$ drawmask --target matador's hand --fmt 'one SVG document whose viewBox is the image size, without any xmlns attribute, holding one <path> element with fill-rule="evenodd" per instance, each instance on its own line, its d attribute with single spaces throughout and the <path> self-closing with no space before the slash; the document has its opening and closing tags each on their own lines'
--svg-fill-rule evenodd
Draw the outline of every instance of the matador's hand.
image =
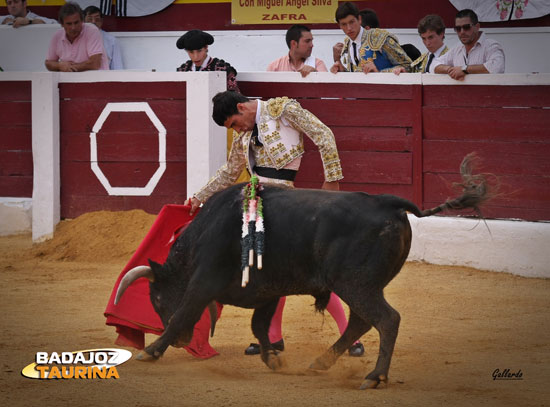
<svg viewBox="0 0 550 407">
<path fill-rule="evenodd" d="M 201 203 L 196 197 L 194 197 L 187 199 L 184 203 L 184 205 L 188 205 L 191 206 L 190 212 L 188 213 L 191 215 L 193 215 L 197 209 L 198 208 L 200 207 Z"/>
</svg>

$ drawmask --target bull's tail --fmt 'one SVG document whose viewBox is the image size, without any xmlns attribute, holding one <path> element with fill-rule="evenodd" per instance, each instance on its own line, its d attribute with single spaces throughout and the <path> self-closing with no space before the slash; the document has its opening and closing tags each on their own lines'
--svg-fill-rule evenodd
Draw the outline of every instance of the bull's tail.
<svg viewBox="0 0 550 407">
<path fill-rule="evenodd" d="M 481 204 L 490 198 L 487 176 L 484 174 L 472 174 L 473 162 L 479 157 L 474 153 L 469 153 L 463 160 L 460 167 L 460 171 L 462 178 L 462 182 L 454 185 L 462 187 L 463 193 L 459 197 L 449 200 L 438 206 L 430 209 L 421 210 L 409 201 L 409 205 L 402 205 L 403 208 L 418 217 L 427 217 L 449 209 L 458 210 L 472 208 L 478 215 L 482 216 L 479 208 Z"/>
</svg>

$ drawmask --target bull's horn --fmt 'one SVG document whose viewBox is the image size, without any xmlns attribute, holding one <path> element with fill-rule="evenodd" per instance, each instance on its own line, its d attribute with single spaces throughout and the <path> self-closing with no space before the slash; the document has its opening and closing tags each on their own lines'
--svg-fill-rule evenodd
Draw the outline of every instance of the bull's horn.
<svg viewBox="0 0 550 407">
<path fill-rule="evenodd" d="M 216 323 L 217 319 L 217 308 L 216 303 L 217 302 L 213 301 L 208 304 L 208 308 L 210 316 L 211 322 L 211 335 L 209 336 L 213 337 Z"/>
<path fill-rule="evenodd" d="M 150 266 L 137 266 L 127 272 L 120 282 L 116 295 L 114 302 L 115 306 L 117 304 L 127 288 L 135 281 L 139 278 L 143 277 L 147 278 L 150 282 L 154 282 L 154 275 Z"/>
</svg>

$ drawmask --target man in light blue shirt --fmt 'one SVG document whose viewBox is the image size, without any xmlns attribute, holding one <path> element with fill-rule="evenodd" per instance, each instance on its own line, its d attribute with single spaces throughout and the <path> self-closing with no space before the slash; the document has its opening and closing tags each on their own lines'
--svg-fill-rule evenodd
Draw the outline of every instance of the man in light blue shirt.
<svg viewBox="0 0 550 407">
<path fill-rule="evenodd" d="M 85 22 L 94 24 L 99 28 L 103 38 L 103 43 L 109 62 L 109 70 L 120 70 L 124 69 L 119 44 L 114 36 L 102 30 L 103 16 L 100 9 L 95 6 L 89 6 L 84 10 L 85 18 Z"/>
</svg>

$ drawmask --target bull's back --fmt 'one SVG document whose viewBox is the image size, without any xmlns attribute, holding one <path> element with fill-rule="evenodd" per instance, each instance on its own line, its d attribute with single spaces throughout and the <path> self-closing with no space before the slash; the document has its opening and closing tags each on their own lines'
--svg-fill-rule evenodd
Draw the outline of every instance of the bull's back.
<svg viewBox="0 0 550 407">
<path fill-rule="evenodd" d="M 373 283 L 385 285 L 396 275 L 406 258 L 410 249 L 411 231 L 407 216 L 402 206 L 408 206 L 409 202 L 390 195 L 373 196 L 364 193 L 315 190 L 269 190 L 264 193 L 264 207 L 266 230 L 266 247 L 265 264 L 273 266 L 275 270 L 280 269 L 289 270 L 294 279 L 320 279 L 325 282 L 346 278 L 359 271 L 369 273 L 369 278 Z"/>
<path fill-rule="evenodd" d="M 252 270 L 250 289 L 260 292 L 265 289 L 286 294 L 303 294 L 330 289 L 330 285 L 347 278 L 360 270 L 370 274 L 368 278 L 378 285 L 386 285 L 397 272 L 395 266 L 381 267 L 369 264 L 375 256 L 384 259 L 401 259 L 410 246 L 410 230 L 405 212 L 385 203 L 386 198 L 359 193 L 290 189 L 266 186 L 262 192 L 265 233 L 265 251 L 262 271 Z M 198 251 L 204 258 L 195 260 L 202 263 L 207 262 L 218 273 L 223 272 L 236 288 L 239 283 L 241 270 L 242 185 L 231 187 L 215 195 L 208 201 L 187 230 L 192 236 L 189 243 L 209 248 L 205 251 Z"/>
</svg>

